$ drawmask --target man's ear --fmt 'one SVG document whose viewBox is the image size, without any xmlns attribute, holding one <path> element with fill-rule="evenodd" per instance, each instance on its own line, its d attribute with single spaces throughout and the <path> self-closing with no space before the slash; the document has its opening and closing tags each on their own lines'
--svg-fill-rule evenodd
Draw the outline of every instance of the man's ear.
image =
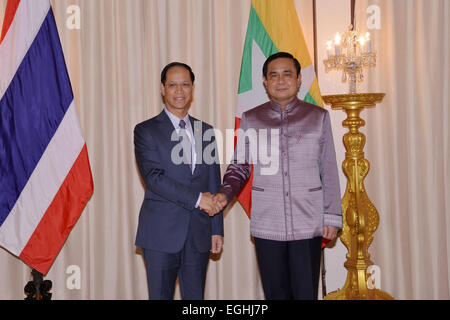
<svg viewBox="0 0 450 320">
<path fill-rule="evenodd" d="M 300 73 L 297 80 L 298 84 L 298 85 L 300 89 L 302 82 L 302 78 Z"/>
<path fill-rule="evenodd" d="M 165 88 L 164 84 L 161 83 L 160 86 L 161 95 L 164 97 L 165 97 Z"/>
<path fill-rule="evenodd" d="M 192 92 L 190 102 L 192 103 L 194 100 L 194 96 L 195 86 L 193 83 L 192 88 Z"/>
</svg>

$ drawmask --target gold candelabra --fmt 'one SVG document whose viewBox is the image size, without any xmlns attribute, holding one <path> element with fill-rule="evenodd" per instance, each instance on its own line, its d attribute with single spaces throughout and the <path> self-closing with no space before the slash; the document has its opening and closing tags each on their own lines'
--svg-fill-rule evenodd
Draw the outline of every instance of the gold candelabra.
<svg viewBox="0 0 450 320">
<path fill-rule="evenodd" d="M 364 66 L 366 68 L 376 67 L 376 53 L 372 49 L 372 42 L 370 38 L 370 33 L 367 32 L 364 36 L 360 34 L 350 25 L 347 31 L 341 36 L 338 32 L 336 35 L 334 41 L 334 51 L 333 49 L 333 41 L 327 41 L 327 59 L 324 60 L 325 70 L 327 73 L 332 70 L 342 70 L 342 81 L 344 82 L 349 81 L 349 94 L 353 94 L 356 93 L 356 82 L 362 82 L 364 78 L 362 71 Z"/>
<path fill-rule="evenodd" d="M 347 180 L 346 192 L 342 200 L 343 220 L 343 227 L 339 238 L 348 249 L 347 260 L 344 265 L 347 270 L 347 278 L 343 288 L 327 295 L 324 299 L 331 300 L 375 300 L 394 299 L 387 293 L 375 288 L 369 289 L 367 285 L 367 268 L 373 264 L 368 250 L 373 240 L 375 232 L 379 224 L 379 214 L 367 195 L 364 185 L 364 180 L 369 171 L 370 165 L 369 161 L 365 159 L 363 150 L 365 145 L 366 139 L 365 135 L 359 132 L 359 128 L 365 126 L 365 121 L 360 118 L 361 111 L 369 107 L 375 107 L 376 103 L 380 103 L 384 97 L 384 93 L 369 93 L 365 94 L 332 95 L 323 97 L 325 103 L 330 104 L 333 110 L 344 110 L 347 114 L 347 118 L 343 122 L 343 126 L 348 128 L 349 132 L 344 135 L 343 140 L 346 150 L 346 156 L 342 167 Z"/>
<path fill-rule="evenodd" d="M 333 69 L 342 71 L 342 82 L 349 80 L 349 94 L 343 95 L 331 95 L 322 97 L 325 103 L 331 105 L 333 110 L 343 110 L 348 116 L 343 122 L 343 126 L 348 128 L 349 132 L 344 135 L 343 142 L 346 149 L 345 159 L 342 166 L 347 182 L 346 192 L 342 200 L 343 220 L 343 226 L 340 238 L 348 250 L 344 265 L 347 270 L 347 277 L 343 288 L 327 295 L 325 300 L 367 300 L 394 299 L 391 295 L 376 288 L 369 288 L 367 284 L 368 279 L 367 268 L 373 264 L 368 251 L 379 223 L 379 214 L 367 195 L 364 184 L 364 180 L 369 171 L 370 165 L 369 161 L 364 158 L 364 148 L 367 138 L 358 129 L 366 124 L 359 114 L 366 108 L 374 107 L 383 100 L 385 93 L 356 93 L 356 82 L 362 82 L 364 78 L 362 72 L 363 68 L 376 67 L 376 53 L 372 49 L 372 44 L 369 32 L 362 36 L 351 25 L 343 35 L 336 34 L 334 44 L 334 54 L 331 40 L 327 44 L 327 57 L 324 61 L 326 73 Z"/>
</svg>

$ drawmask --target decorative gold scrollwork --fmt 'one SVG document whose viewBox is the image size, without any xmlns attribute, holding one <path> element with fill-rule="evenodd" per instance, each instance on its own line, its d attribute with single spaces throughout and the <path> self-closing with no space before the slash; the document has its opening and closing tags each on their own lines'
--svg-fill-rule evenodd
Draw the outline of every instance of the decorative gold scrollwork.
<svg viewBox="0 0 450 320">
<path fill-rule="evenodd" d="M 347 114 L 347 119 L 343 121 L 343 126 L 348 128 L 349 132 L 344 135 L 343 142 L 346 149 L 346 157 L 343 163 L 342 168 L 347 180 L 347 186 L 345 194 L 342 200 L 343 220 L 343 226 L 340 238 L 348 250 L 347 259 L 344 265 L 347 269 L 347 278 L 343 288 L 327 295 L 324 299 L 333 300 L 362 300 L 393 299 L 389 294 L 378 289 L 368 289 L 366 268 L 373 264 L 368 250 L 373 240 L 375 232 L 379 224 L 379 214 L 367 195 L 364 185 L 364 180 L 370 169 L 370 162 L 365 159 L 363 150 L 366 142 L 365 135 L 359 132 L 359 128 L 365 125 L 365 121 L 359 117 L 363 108 L 372 107 L 383 100 L 384 94 L 378 93 L 370 93 L 368 94 L 356 94 L 323 96 L 325 103 L 330 104 L 334 110 L 344 110 Z"/>
</svg>

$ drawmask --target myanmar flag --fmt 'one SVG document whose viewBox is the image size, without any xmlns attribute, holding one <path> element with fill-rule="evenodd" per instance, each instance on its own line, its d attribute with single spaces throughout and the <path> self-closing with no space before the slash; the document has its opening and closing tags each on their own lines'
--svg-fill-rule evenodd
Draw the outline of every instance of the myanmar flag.
<svg viewBox="0 0 450 320">
<path fill-rule="evenodd" d="M 293 0 L 252 0 L 251 8 L 242 61 L 238 93 L 238 101 L 236 113 L 235 129 L 239 128 L 241 118 L 243 113 L 266 102 L 268 98 L 262 80 L 262 72 L 263 64 L 269 56 L 278 52 L 289 52 L 300 62 L 302 69 L 302 84 L 298 96 L 301 100 L 324 107 L 313 65 L 309 54 Z M 250 218 L 251 212 L 251 196 L 253 173 L 253 168 L 250 178 L 237 197 L 237 198 Z"/>
</svg>

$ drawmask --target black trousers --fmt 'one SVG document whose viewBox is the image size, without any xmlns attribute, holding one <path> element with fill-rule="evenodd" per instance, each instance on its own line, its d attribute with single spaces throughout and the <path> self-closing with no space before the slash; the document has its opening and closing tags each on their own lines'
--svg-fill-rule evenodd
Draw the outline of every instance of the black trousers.
<svg viewBox="0 0 450 320">
<path fill-rule="evenodd" d="M 258 263 L 260 271 L 262 283 L 266 299 L 271 300 L 317 300 L 318 292 L 318 285 L 320 273 L 321 237 L 316 238 L 296 241 L 274 241 L 254 237 Z"/>
<path fill-rule="evenodd" d="M 149 295 L 149 300 L 173 300 L 177 276 L 179 279 L 181 298 L 187 300 L 203 300 L 207 267 L 210 251 L 199 252 L 196 247 L 193 236 L 189 228 L 186 241 L 181 251 L 177 253 L 168 253 L 142 248 L 146 264 Z"/>
</svg>

